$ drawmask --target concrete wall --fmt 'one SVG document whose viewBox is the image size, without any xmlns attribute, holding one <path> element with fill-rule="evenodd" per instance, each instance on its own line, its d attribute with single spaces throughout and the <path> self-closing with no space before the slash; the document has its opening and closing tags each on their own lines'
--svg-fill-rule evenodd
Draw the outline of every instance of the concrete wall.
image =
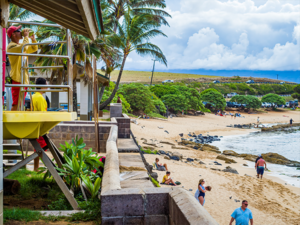
<svg viewBox="0 0 300 225">
<path fill-rule="evenodd" d="M 190 193 L 184 189 L 176 187 L 168 188 L 121 188 L 121 185 L 119 169 L 119 159 L 117 145 L 117 129 L 114 125 L 111 129 L 107 144 L 106 161 L 103 176 L 101 194 L 101 208 L 102 224 L 105 225 L 115 224 L 113 225 L 137 224 L 182 225 L 192 224 L 211 225 L 216 225 L 218 224 Z"/>
<path fill-rule="evenodd" d="M 120 103 L 110 103 L 110 118 L 117 117 L 122 117 L 122 104 Z"/>
</svg>

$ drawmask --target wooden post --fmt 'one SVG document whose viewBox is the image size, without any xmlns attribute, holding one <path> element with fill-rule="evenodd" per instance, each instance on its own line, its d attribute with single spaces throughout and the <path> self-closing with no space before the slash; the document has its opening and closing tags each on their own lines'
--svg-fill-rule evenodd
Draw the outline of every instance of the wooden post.
<svg viewBox="0 0 300 225">
<path fill-rule="evenodd" d="M 66 32 L 67 33 L 66 38 L 67 36 L 67 47 L 68 59 L 67 63 L 68 75 L 68 83 L 70 87 L 68 94 L 68 111 L 71 112 L 73 111 L 73 75 L 72 55 L 72 43 L 71 32 L 68 28 Z M 75 78 L 76 80 L 76 77 Z"/>
<path fill-rule="evenodd" d="M 95 146 L 97 150 L 98 153 L 100 153 L 99 142 L 98 122 L 98 86 L 97 69 L 96 71 L 97 66 L 96 62 L 96 58 L 93 54 L 93 88 L 94 104 L 93 106 L 95 126 Z"/>
</svg>

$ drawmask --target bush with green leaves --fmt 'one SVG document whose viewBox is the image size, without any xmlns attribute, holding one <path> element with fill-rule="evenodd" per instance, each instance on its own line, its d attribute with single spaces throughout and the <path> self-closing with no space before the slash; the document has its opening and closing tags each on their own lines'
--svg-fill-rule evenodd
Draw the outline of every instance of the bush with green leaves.
<svg viewBox="0 0 300 225">
<path fill-rule="evenodd" d="M 292 97 L 296 99 L 300 100 L 300 84 L 296 85 L 293 87 L 294 94 L 292 94 Z"/>
<path fill-rule="evenodd" d="M 273 103 L 272 104 L 274 105 L 272 106 L 274 109 L 275 105 L 273 104 L 280 105 L 285 105 L 285 99 L 282 97 L 276 94 L 269 93 L 271 94 L 268 94 L 262 97 L 261 102 Z"/>
<path fill-rule="evenodd" d="M 100 187 L 99 182 L 101 183 L 101 179 L 102 175 L 98 168 L 103 166 L 103 162 L 99 161 L 100 157 L 97 157 L 96 153 L 91 150 L 93 149 L 86 150 L 83 148 L 87 145 L 83 142 L 83 138 L 78 139 L 78 135 L 76 138 L 72 140 L 71 144 L 65 142 L 65 145 L 60 144 L 61 148 L 59 149 L 64 152 L 63 157 L 63 163 L 62 168 L 56 167 L 59 174 L 63 179 L 69 188 L 75 192 L 81 191 L 85 197 L 85 193 L 83 189 L 82 183 L 83 181 L 88 188 L 89 194 L 93 197 L 94 192 L 90 191 L 99 191 Z M 52 177 L 46 167 L 41 167 L 39 173 L 45 172 L 45 177 Z M 91 183 L 94 183 L 96 190 L 89 188 Z M 98 171 L 95 173 L 92 171 L 94 170 Z"/>
<path fill-rule="evenodd" d="M 156 109 L 155 106 L 150 89 L 142 84 L 138 83 L 129 83 L 131 84 L 126 84 L 122 85 L 118 91 L 118 93 L 124 95 L 130 105 L 132 110 L 135 111 L 143 111 L 144 113 L 148 113 L 152 112 Z"/>
<path fill-rule="evenodd" d="M 214 89 L 208 89 L 200 93 L 202 101 L 207 102 L 211 107 L 214 111 L 220 110 L 224 110 L 226 106 L 226 102 L 222 94 Z"/>
<path fill-rule="evenodd" d="M 236 95 L 238 96 L 233 96 L 230 101 L 232 102 L 236 102 L 242 104 L 246 104 L 246 108 L 251 109 L 251 108 L 253 109 L 257 109 L 261 107 L 261 102 L 257 97 L 249 95 L 245 96 L 246 95 Z"/>
<path fill-rule="evenodd" d="M 169 109 L 173 110 L 175 113 L 180 112 L 183 110 L 187 110 L 188 106 L 186 97 L 184 95 L 180 94 L 167 94 L 162 97 L 162 101 L 163 101 L 165 105 L 169 107 Z"/>
</svg>

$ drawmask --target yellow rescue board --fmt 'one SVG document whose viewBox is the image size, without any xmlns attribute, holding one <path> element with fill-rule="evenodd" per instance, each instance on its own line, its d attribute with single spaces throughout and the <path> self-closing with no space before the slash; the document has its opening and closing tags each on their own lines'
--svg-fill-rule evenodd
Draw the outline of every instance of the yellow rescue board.
<svg viewBox="0 0 300 225">
<path fill-rule="evenodd" d="M 73 121 L 77 118 L 77 114 L 74 112 L 46 112 L 24 111 L 3 111 L 3 139 L 36 139 L 50 131 L 54 127 L 59 123 L 63 121 Z"/>
</svg>

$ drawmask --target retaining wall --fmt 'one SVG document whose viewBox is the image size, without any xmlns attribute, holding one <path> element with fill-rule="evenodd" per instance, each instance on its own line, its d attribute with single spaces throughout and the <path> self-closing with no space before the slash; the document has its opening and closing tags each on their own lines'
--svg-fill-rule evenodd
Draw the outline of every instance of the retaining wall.
<svg viewBox="0 0 300 225">
<path fill-rule="evenodd" d="M 116 225 L 131 224 L 151 224 L 168 225 L 166 224 L 177 225 L 198 224 L 205 225 L 216 225 L 218 224 L 211 216 L 187 190 L 178 187 L 166 188 L 121 188 L 121 185 L 119 169 L 119 159 L 116 139 L 117 141 L 117 128 L 112 127 L 107 143 L 107 149 L 105 166 L 103 176 L 101 194 L 101 208 L 102 224 L 107 225 L 112 224 Z"/>
<path fill-rule="evenodd" d="M 122 114 L 122 117 L 115 117 L 116 121 L 117 121 L 118 129 L 118 138 L 130 138 L 130 119 L 126 114 Z"/>
<path fill-rule="evenodd" d="M 74 137 L 78 136 L 78 138 L 83 138 L 87 149 L 92 148 L 96 153 L 95 144 L 95 123 L 92 121 L 72 121 L 68 122 L 63 122 L 57 125 L 52 129 L 50 131 L 48 135 L 57 147 L 59 148 L 61 144 L 65 144 L 65 140 L 66 142 L 71 143 Z M 110 133 L 111 127 L 117 125 L 116 119 L 112 118 L 111 121 L 103 121 L 99 122 L 99 143 L 100 153 L 106 153 L 106 143 Z M 23 140 L 23 146 L 26 150 L 28 140 Z M 28 151 L 33 151 L 33 147 L 30 143 L 28 146 Z"/>
</svg>

